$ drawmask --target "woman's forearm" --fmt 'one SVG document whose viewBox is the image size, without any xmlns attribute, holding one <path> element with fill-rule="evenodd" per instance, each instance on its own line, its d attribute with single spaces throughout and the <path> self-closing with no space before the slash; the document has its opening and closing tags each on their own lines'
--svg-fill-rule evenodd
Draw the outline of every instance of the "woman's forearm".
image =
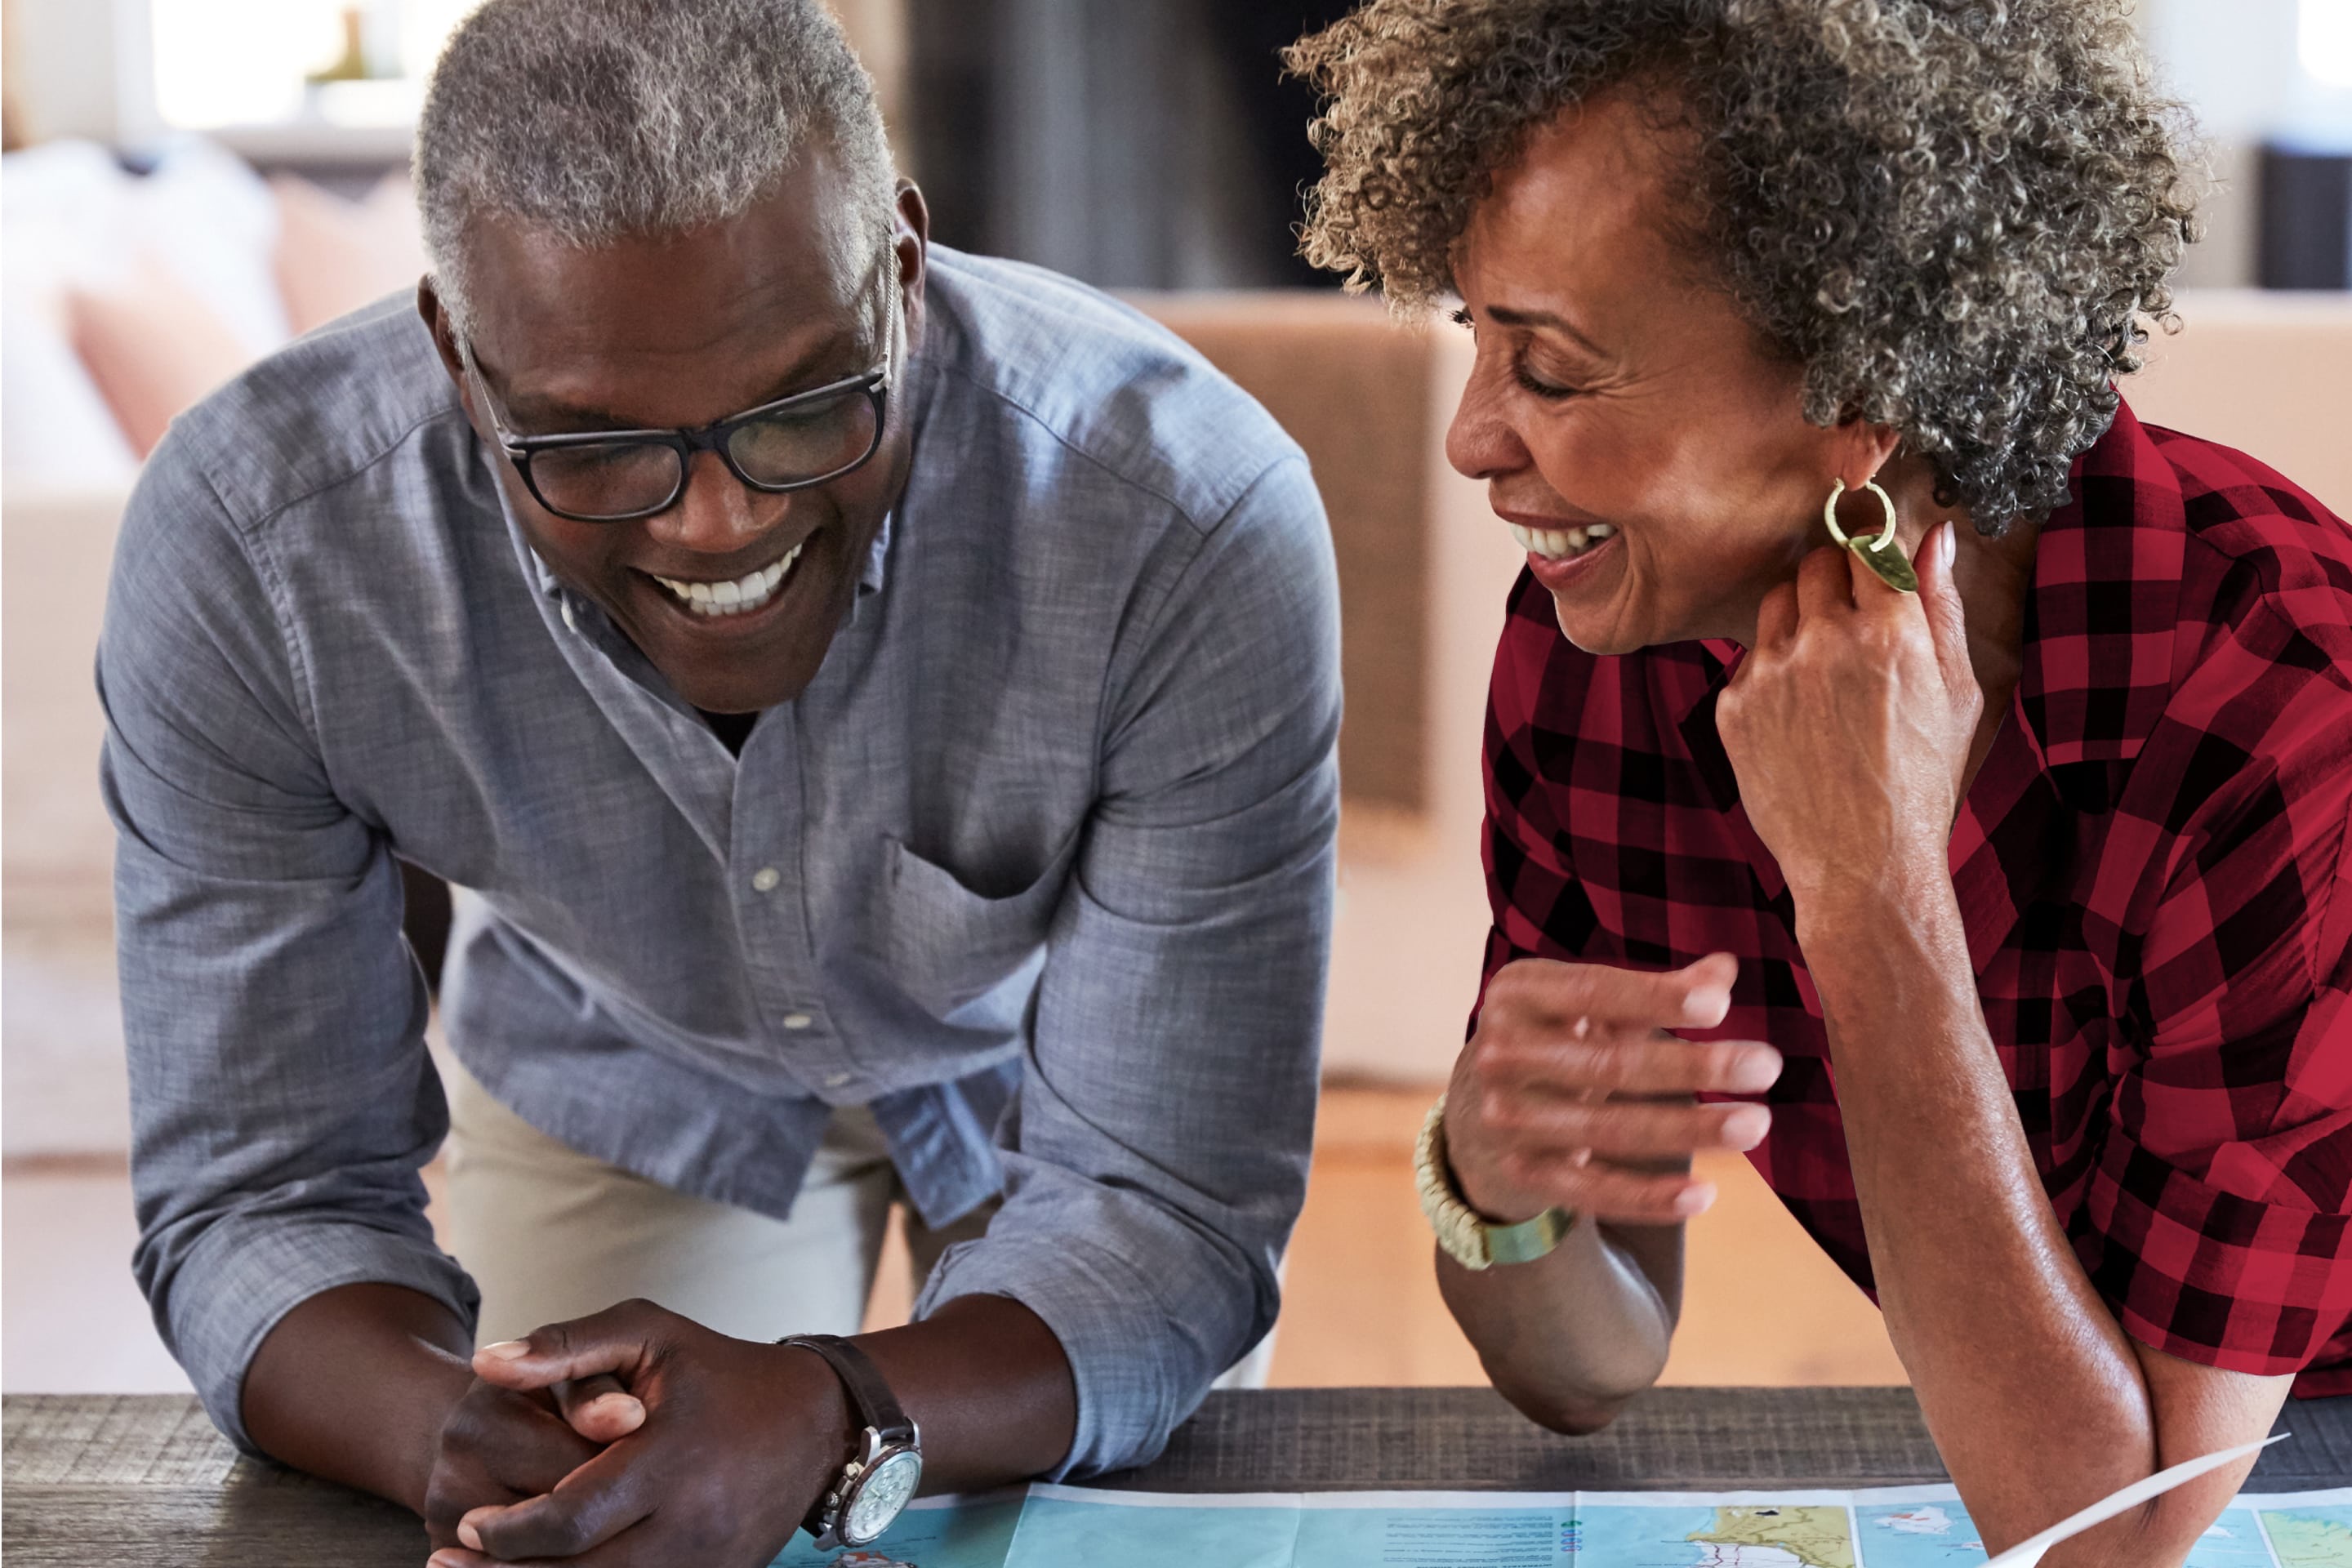
<svg viewBox="0 0 2352 1568">
<path fill-rule="evenodd" d="M 1699 1094 L 1759 1094 L 1780 1075 L 1780 1054 L 1759 1041 L 1687 1043 L 1666 1031 L 1721 1025 L 1738 969 L 1727 952 L 1664 973 L 1529 957 L 1503 965 L 1487 983 L 1475 1035 L 1457 1059 L 1444 1111 L 1444 1159 L 1463 1203 L 1492 1220 L 1518 1223 L 1556 1206 L 1577 1217 L 1557 1247 L 1537 1260 L 1466 1270 L 1440 1250 L 1438 1268 L 1443 1294 L 1498 1389 L 1530 1417 L 1560 1430 L 1589 1430 L 1603 1424 L 1663 1372 L 1680 1303 L 1684 1220 L 1706 1204 L 1706 1184 L 1690 1178 L 1697 1150 L 1753 1148 L 1769 1128 L 1769 1113 L 1755 1105 L 1699 1105 Z"/>
<path fill-rule="evenodd" d="M 1877 1287 L 1890 1334 L 1909 1371 L 1932 1434 L 1990 1548 L 2010 1543 L 2153 1469 L 2158 1450 L 2156 1415 L 2137 1353 L 2076 1259 L 2047 1199 L 1976 996 L 1975 979 L 1951 883 L 1939 868 L 1885 880 L 1864 896 L 1798 901 L 1800 939 L 1822 1000 L 1844 1130 Z"/>
<path fill-rule="evenodd" d="M 1682 1240 L 1680 1226 L 1615 1227 L 1580 1220 L 1552 1253 L 1534 1261 L 1468 1270 L 1439 1248 L 1437 1265 L 1441 1292 L 1498 1391 L 1528 1417 L 1557 1430 L 1584 1433 L 1607 1424 L 1630 1399 L 1654 1384 L 1664 1367 L 1675 1324 Z"/>
</svg>

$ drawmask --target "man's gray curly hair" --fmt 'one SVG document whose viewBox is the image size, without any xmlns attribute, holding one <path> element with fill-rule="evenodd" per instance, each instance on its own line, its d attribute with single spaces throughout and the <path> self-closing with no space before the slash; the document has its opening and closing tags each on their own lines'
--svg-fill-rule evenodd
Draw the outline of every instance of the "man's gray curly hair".
<svg viewBox="0 0 2352 1568">
<path fill-rule="evenodd" d="M 465 246 L 470 226 L 484 213 L 499 213 L 583 247 L 682 231 L 740 215 L 813 144 L 828 145 L 844 168 L 881 245 L 888 232 L 897 177 L 872 84 L 832 14 L 817 0 L 488 0 L 455 31 L 433 72 L 418 127 L 415 163 L 425 237 L 441 297 L 463 333 L 470 324 Z"/>
<path fill-rule="evenodd" d="M 2157 95 L 2128 22 L 2128 0 L 1377 0 L 1291 48 L 1287 63 L 1326 96 L 1310 133 L 1328 162 L 1302 235 L 1307 258 L 1412 310 L 1454 289 L 1454 250 L 1474 207 L 1532 130 L 1569 107 L 1621 83 L 1652 89 L 1695 150 L 1697 200 L 1686 225 L 1714 272 L 1767 342 L 1805 367 L 1805 417 L 1824 426 L 1854 416 L 1892 427 L 1937 466 L 1947 502 L 1964 502 L 1988 534 L 2064 502 L 2071 460 L 2108 428 L 2118 403 L 2112 379 L 2138 369 L 2147 318 L 2172 325 L 2168 276 L 2196 233 L 2182 110 Z"/>
</svg>

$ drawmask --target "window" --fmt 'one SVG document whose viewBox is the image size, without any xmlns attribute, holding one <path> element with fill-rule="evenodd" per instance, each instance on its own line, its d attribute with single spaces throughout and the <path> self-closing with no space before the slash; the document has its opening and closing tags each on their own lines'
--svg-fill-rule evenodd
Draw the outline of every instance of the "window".
<svg viewBox="0 0 2352 1568">
<path fill-rule="evenodd" d="M 2333 89 L 2352 89 L 2352 0 L 2301 0 L 2298 51 L 2303 70 L 2318 83 Z"/>
<path fill-rule="evenodd" d="M 155 118 L 167 128 L 215 132 L 268 128 L 404 132 L 414 124 L 427 73 L 439 49 L 474 0 L 147 0 Z"/>
</svg>

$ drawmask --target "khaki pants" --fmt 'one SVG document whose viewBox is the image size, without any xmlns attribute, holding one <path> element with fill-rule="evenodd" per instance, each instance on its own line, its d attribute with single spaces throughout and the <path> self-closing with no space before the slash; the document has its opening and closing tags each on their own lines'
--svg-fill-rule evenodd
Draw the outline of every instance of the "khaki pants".
<svg viewBox="0 0 2352 1568">
<path fill-rule="evenodd" d="M 903 1195 L 880 1129 L 864 1107 L 836 1109 L 790 1216 L 784 1220 L 678 1192 L 584 1154 L 541 1132 L 500 1104 L 466 1070 L 445 1055 L 439 1061 L 451 1112 L 445 1247 L 470 1272 L 483 1293 L 478 1343 L 519 1337 L 544 1324 L 589 1315 L 623 1300 L 641 1297 L 733 1337 L 771 1341 L 793 1332 L 856 1333 L 878 1265 L 889 1208 Z M 917 1289 L 949 1245 L 982 1235 L 995 1206 L 992 1203 L 946 1227 L 932 1230 L 908 1207 L 904 1223 Z"/>
<path fill-rule="evenodd" d="M 446 1053 L 438 1058 L 451 1115 L 445 1248 L 470 1272 L 483 1294 L 477 1343 L 521 1337 L 544 1324 L 587 1316 L 624 1300 L 641 1297 L 731 1337 L 771 1341 L 793 1332 L 859 1332 L 877 1268 L 889 1209 L 905 1196 L 878 1125 L 865 1107 L 837 1108 L 789 1217 L 782 1220 L 677 1191 L 580 1152 L 538 1131 L 500 1103 Z M 931 1229 L 908 1205 L 902 1216 L 916 1292 L 948 1247 L 982 1235 L 998 1205 L 992 1202 L 945 1227 Z M 1270 1369 L 1275 1336 L 1272 1332 L 1215 1383 L 1218 1388 L 1263 1388 Z"/>
</svg>

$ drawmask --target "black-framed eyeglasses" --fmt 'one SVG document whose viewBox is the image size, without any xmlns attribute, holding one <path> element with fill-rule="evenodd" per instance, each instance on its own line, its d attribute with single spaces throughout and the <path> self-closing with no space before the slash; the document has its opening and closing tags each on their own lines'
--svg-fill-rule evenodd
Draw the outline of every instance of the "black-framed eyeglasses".
<svg viewBox="0 0 2352 1568">
<path fill-rule="evenodd" d="M 838 480 L 861 467 L 879 449 L 885 430 L 898 314 L 896 289 L 886 291 L 883 361 L 866 372 L 783 397 L 698 428 L 614 430 L 524 436 L 511 432 L 466 339 L 457 340 L 461 360 L 483 402 L 493 433 L 535 500 L 556 517 L 588 523 L 620 523 L 655 516 L 674 506 L 684 493 L 695 451 L 714 450 L 739 481 L 757 491 L 776 495 Z"/>
<path fill-rule="evenodd" d="M 887 419 L 889 376 L 887 365 L 769 403 L 698 428 L 654 429 L 518 436 L 509 430 L 467 348 L 464 354 L 501 447 L 538 503 L 558 517 L 591 523 L 631 521 L 659 514 L 676 504 L 684 492 L 694 452 L 714 450 L 741 484 L 763 493 L 783 493 L 827 483 L 861 468 L 880 447 Z"/>
</svg>

